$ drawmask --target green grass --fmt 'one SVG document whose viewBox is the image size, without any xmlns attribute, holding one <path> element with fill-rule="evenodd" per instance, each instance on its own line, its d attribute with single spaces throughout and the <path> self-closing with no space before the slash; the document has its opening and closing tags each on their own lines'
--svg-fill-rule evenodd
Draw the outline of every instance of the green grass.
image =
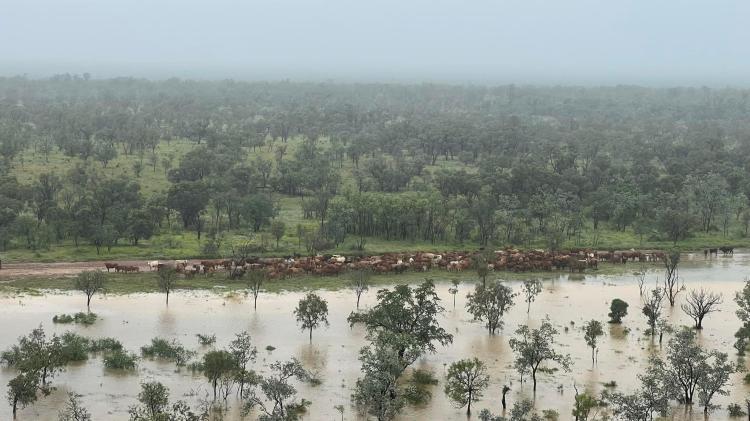
<svg viewBox="0 0 750 421">
<path fill-rule="evenodd" d="M 305 275 L 265 281 L 263 289 L 268 292 L 298 291 L 305 290 L 338 290 L 346 287 L 351 277 L 345 273 L 338 276 L 323 276 Z M 49 290 L 70 291 L 75 290 L 74 279 L 70 277 L 59 277 L 53 278 L 31 277 L 0 282 L 0 292 L 13 295 L 37 295 L 41 291 Z M 158 274 L 151 272 L 140 272 L 132 274 L 107 274 L 104 289 L 107 294 L 125 294 L 161 292 L 158 287 Z M 416 283 L 428 278 L 441 282 L 457 279 L 469 283 L 479 282 L 476 273 L 472 270 L 457 272 L 449 272 L 442 270 L 434 270 L 427 272 L 415 272 L 409 271 L 399 275 L 393 274 L 373 275 L 370 282 L 375 286 L 397 283 Z M 174 290 L 211 290 L 218 293 L 229 293 L 246 290 L 247 286 L 243 280 L 230 280 L 223 271 L 207 275 L 198 275 L 190 279 L 179 279 Z M 562 271 L 518 273 L 501 271 L 492 273 L 487 277 L 488 281 L 496 280 L 521 280 L 533 278 L 545 279 L 569 272 Z M 586 274 L 609 275 L 617 275 L 633 273 L 641 264 L 616 265 L 601 263 L 598 270 L 588 270 Z M 649 263 L 648 268 L 661 269 L 661 264 Z M 575 274 L 571 276 L 580 276 L 583 280 L 583 275 Z"/>
</svg>

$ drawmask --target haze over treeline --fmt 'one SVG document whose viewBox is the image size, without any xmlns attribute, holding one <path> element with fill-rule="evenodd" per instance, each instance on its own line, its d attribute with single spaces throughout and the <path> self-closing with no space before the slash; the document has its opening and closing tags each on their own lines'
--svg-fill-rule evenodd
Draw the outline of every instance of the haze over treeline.
<svg viewBox="0 0 750 421">
<path fill-rule="evenodd" d="M 538 1 L 430 1 L 426 0 L 361 2 L 340 0 L 216 1 L 32 0 L 4 5 L 0 21 L 0 74 L 45 77 L 57 73 L 89 73 L 98 78 L 125 76 L 156 78 L 176 77 L 206 79 L 230 78 L 254 80 L 305 80 L 482 83 L 509 83 L 610 85 L 614 84 L 748 86 L 750 70 L 750 26 L 744 21 L 750 11 L 750 3 L 735 0 L 705 1 L 650 1 L 608 2 L 581 0 L 560 2 Z"/>
</svg>

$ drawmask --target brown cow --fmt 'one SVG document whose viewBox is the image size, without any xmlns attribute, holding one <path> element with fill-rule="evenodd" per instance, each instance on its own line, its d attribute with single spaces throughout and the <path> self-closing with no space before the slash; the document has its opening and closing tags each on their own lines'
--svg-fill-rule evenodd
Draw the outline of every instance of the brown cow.
<svg viewBox="0 0 750 421">
<path fill-rule="evenodd" d="M 118 263 L 105 262 L 104 265 L 106 268 L 108 273 L 109 271 L 110 273 L 110 269 L 115 269 L 117 272 L 117 269 L 119 265 Z"/>
</svg>

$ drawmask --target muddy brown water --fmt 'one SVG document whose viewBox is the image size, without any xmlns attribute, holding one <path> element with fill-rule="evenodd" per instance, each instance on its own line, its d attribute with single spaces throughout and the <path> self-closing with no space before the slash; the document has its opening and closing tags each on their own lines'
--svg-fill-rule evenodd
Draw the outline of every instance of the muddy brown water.
<svg viewBox="0 0 750 421">
<path fill-rule="evenodd" d="M 199 346 L 195 333 L 216 333 L 218 347 L 225 347 L 237 332 L 249 330 L 259 351 L 255 367 L 296 356 L 309 369 L 319 372 L 324 382 L 319 386 L 298 385 L 299 396 L 313 401 L 305 420 L 339 420 L 340 416 L 333 406 L 345 405 L 345 420 L 359 419 L 349 399 L 359 373 L 358 350 L 366 343 L 362 327 L 349 328 L 346 318 L 355 306 L 355 296 L 348 290 L 319 292 L 328 301 L 330 326 L 314 331 L 312 345 L 305 332 L 298 330 L 292 312 L 302 293 L 261 294 L 257 312 L 252 309 L 252 301 L 241 295 L 226 296 L 209 291 L 173 293 L 166 308 L 163 294 L 141 294 L 95 297 L 91 309 L 102 318 L 93 326 L 54 325 L 52 315 L 85 310 L 85 298 L 78 293 L 49 293 L 43 296 L 0 296 L 0 349 L 6 349 L 41 323 L 49 334 L 71 330 L 90 337 L 114 336 L 120 339 L 128 350 L 137 351 L 154 337 L 174 338 L 200 353 L 211 349 Z M 414 366 L 433 371 L 441 383 L 432 388 L 432 400 L 424 407 L 407 407 L 399 420 L 424 420 L 466 419 L 465 410 L 453 407 L 442 391 L 446 366 L 457 359 L 476 356 L 488 364 L 492 382 L 474 413 L 485 407 L 500 413 L 500 391 L 504 383 L 512 387 L 508 397 L 510 404 L 523 398 L 534 398 L 530 383 L 521 384 L 512 366 L 513 354 L 507 342 L 518 325 L 527 323 L 536 328 L 547 315 L 558 328 L 561 350 L 571 355 L 574 363 L 572 373 L 541 374 L 535 401 L 536 408 L 559 410 L 561 420 L 570 419 L 575 384 L 597 394 L 604 389 L 602 383 L 616 381 L 618 390 L 631 391 L 637 386 L 636 375 L 644 369 L 648 355 L 663 353 L 643 333 L 645 323 L 635 277 L 628 273 L 613 276 L 545 274 L 543 292 L 532 305 L 529 315 L 520 297 L 505 319 L 505 328 L 499 335 L 489 336 L 481 324 L 473 322 L 464 309 L 465 296 L 474 286 L 462 283 L 454 310 L 447 279 L 435 279 L 446 311 L 440 318 L 441 325 L 454 335 L 454 343 L 420 359 Z M 135 404 L 140 381 L 158 380 L 170 388 L 172 400 L 183 399 L 192 404 L 209 391 L 207 381 L 185 369 L 177 370 L 173 364 L 142 360 L 135 374 L 117 374 L 104 369 L 99 356 L 85 363 L 71 366 L 54 378 L 55 393 L 20 411 L 18 420 L 55 420 L 70 390 L 82 395 L 82 401 L 97 420 L 126 420 L 128 406 Z M 741 289 L 750 268 L 750 255 L 739 251 L 732 257 L 704 260 L 702 255 L 684 255 L 680 273 L 687 290 L 702 287 L 724 294 L 722 311 L 708 316 L 698 337 L 703 347 L 729 352 L 734 360 L 733 335 L 740 324 L 735 315 L 734 293 Z M 588 319 L 606 320 L 611 299 L 620 297 L 631 305 L 622 326 L 605 326 L 606 336 L 601 339 L 597 366 L 593 366 L 580 327 Z M 732 376 L 731 395 L 715 399 L 723 408 L 712 413 L 710 419 L 727 419 L 726 404 L 744 401 L 750 389 L 742 383 L 743 372 Z M 678 307 L 686 295 L 681 293 L 676 307 L 666 311 L 671 324 L 690 324 L 690 320 Z M 675 406 L 673 420 L 703 419 L 702 409 L 696 405 L 691 412 Z M 238 400 L 231 398 L 228 419 L 239 419 Z M 15 374 L 13 369 L 1 368 L 0 377 L 2 388 Z M 375 304 L 375 289 L 362 296 L 363 308 Z M 647 284 L 652 287 L 663 271 L 655 268 L 648 273 Z M 11 419 L 10 407 L 3 401 L 0 407 L 0 420 Z M 519 281 L 508 282 L 518 291 Z M 269 353 L 268 344 L 277 348 Z"/>
</svg>

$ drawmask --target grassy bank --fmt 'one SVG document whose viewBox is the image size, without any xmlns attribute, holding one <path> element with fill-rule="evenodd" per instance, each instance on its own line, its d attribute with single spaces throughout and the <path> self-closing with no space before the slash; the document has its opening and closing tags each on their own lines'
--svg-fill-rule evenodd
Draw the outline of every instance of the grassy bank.
<svg viewBox="0 0 750 421">
<path fill-rule="evenodd" d="M 326 277 L 307 275 L 267 281 L 264 285 L 264 290 L 271 293 L 287 291 L 316 290 L 322 289 L 335 290 L 346 288 L 350 278 L 346 273 L 338 276 L 330 276 Z M 149 272 L 142 272 L 134 274 L 119 274 L 111 273 L 106 275 L 105 287 L 106 293 L 115 294 L 148 293 L 160 292 L 157 281 L 158 274 Z M 0 292 L 8 294 L 34 294 L 44 290 L 75 291 L 74 281 L 72 277 L 43 278 L 35 277 L 11 280 L 0 282 Z M 440 270 L 434 270 L 429 272 L 408 272 L 401 274 L 374 275 L 371 279 L 373 286 L 401 283 L 414 283 L 429 278 L 439 282 L 448 282 L 454 279 L 472 283 L 478 281 L 476 273 L 470 270 L 459 272 L 448 272 Z M 219 293 L 230 291 L 244 290 L 248 287 L 243 280 L 229 280 L 225 273 L 214 273 L 207 276 L 199 275 L 189 279 L 179 278 L 175 290 L 210 290 Z M 499 280 L 550 279 L 568 273 L 565 271 L 525 273 L 501 272 L 491 273 L 487 280 Z M 640 269 L 641 265 L 637 263 L 622 265 L 601 264 L 598 270 L 587 271 L 585 275 L 614 275 L 630 274 Z M 661 270 L 661 264 L 650 263 L 644 266 L 649 269 Z M 584 275 L 575 274 L 571 275 L 583 279 Z"/>
</svg>

